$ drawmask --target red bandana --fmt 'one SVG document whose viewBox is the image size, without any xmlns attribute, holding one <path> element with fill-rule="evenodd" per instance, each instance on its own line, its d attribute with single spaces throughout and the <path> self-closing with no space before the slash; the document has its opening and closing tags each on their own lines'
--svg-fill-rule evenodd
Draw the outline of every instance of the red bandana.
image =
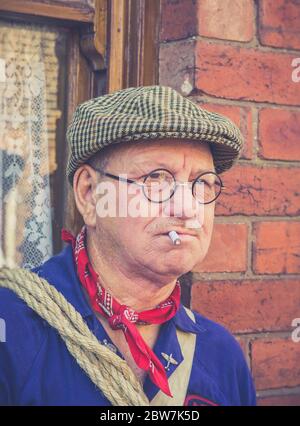
<svg viewBox="0 0 300 426">
<path fill-rule="evenodd" d="M 134 360 L 138 367 L 148 372 L 151 380 L 167 395 L 172 396 L 170 390 L 166 373 L 164 368 L 160 361 L 155 354 L 144 341 L 135 324 L 161 324 L 172 318 L 178 310 L 180 302 L 180 284 L 178 280 L 174 289 L 169 298 L 152 309 L 141 312 L 137 312 L 125 305 L 118 303 L 106 289 L 100 284 L 98 275 L 93 268 L 89 260 L 85 245 L 86 232 L 86 228 L 84 225 L 81 231 L 76 238 L 64 228 L 62 231 L 62 240 L 73 245 L 73 253 L 77 268 L 77 272 L 82 285 L 87 290 L 93 309 L 109 320 L 109 324 L 112 329 L 122 329 Z"/>
</svg>

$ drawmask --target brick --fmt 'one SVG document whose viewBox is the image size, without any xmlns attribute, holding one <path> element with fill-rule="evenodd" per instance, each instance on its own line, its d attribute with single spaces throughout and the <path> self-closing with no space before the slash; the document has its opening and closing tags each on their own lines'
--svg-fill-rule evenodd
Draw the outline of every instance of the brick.
<svg viewBox="0 0 300 426">
<path fill-rule="evenodd" d="M 299 142 L 300 126 L 300 112 L 278 109 L 271 109 L 267 108 L 261 110 L 259 114 L 259 157 L 267 159 L 273 159 L 295 161 L 300 161 L 300 146 Z"/>
<path fill-rule="evenodd" d="M 244 42 L 249 41 L 254 37 L 254 5 L 252 0 L 200 0 L 198 8 L 199 34 L 203 36 L 221 39 L 232 40 Z"/>
<path fill-rule="evenodd" d="M 230 106 L 229 105 L 217 104 L 204 103 L 199 105 L 212 112 L 215 112 L 224 115 L 230 119 L 238 126 L 241 131 L 243 135 L 245 140 L 245 144 L 241 154 L 241 158 L 246 159 L 252 159 L 253 155 L 252 154 L 253 137 L 252 124 L 252 109 L 248 107 Z"/>
<path fill-rule="evenodd" d="M 276 103 L 278 104 L 299 105 L 300 93 L 300 85 L 293 82 L 291 77 L 293 69 L 291 65 L 294 55 L 278 52 L 268 52 L 257 49 L 221 44 L 222 43 L 214 44 L 210 42 L 197 41 L 196 48 L 196 75 L 195 79 L 196 88 L 202 93 L 220 98 Z"/>
<path fill-rule="evenodd" d="M 226 188 L 219 197 L 216 203 L 216 215 L 220 215 L 229 216 L 238 214 L 264 216 L 272 215 L 281 216 L 292 216 L 300 214 L 300 192 L 299 188 L 300 176 L 300 168 L 274 167 L 260 167 L 241 165 L 237 165 L 222 175 L 223 181 Z"/>
<path fill-rule="evenodd" d="M 162 41 L 183 39 L 197 34 L 197 0 L 161 0 L 161 7 L 160 40 Z"/>
<path fill-rule="evenodd" d="M 159 84 L 170 86 L 185 96 L 187 96 L 191 93 L 195 86 L 194 81 L 195 50 L 195 42 L 192 40 L 188 41 L 180 41 L 178 42 L 161 44 L 159 51 Z"/>
<path fill-rule="evenodd" d="M 208 253 L 204 260 L 193 268 L 193 272 L 239 272 L 246 271 L 247 267 L 247 262 L 248 228 L 246 224 L 231 224 L 215 224 L 214 227 L 212 238 Z"/>
<path fill-rule="evenodd" d="M 300 394 L 292 394 L 290 395 L 278 395 L 274 396 L 264 397 L 257 398 L 257 405 L 260 406 L 300 406 Z"/>
<path fill-rule="evenodd" d="M 259 274 L 280 274 L 299 273 L 300 271 L 300 222 L 275 222 L 259 222 L 254 224 L 254 233 L 255 237 L 253 267 L 254 271 Z"/>
<path fill-rule="evenodd" d="M 300 279 L 295 279 L 269 280 L 226 280 L 214 281 L 203 280 L 193 283 L 191 291 L 191 307 L 203 315 L 217 322 L 222 324 L 232 332 L 239 333 L 277 331 L 293 331 L 292 320 L 299 317 L 300 295 Z"/>
<path fill-rule="evenodd" d="M 277 338 L 269 339 L 264 339 L 254 340 L 251 345 L 252 361 L 252 372 L 257 390 L 278 388 L 285 387 L 294 387 L 300 385 L 300 365 L 299 361 L 300 357 L 300 343 L 295 343 L 290 339 L 281 339 Z"/>
<path fill-rule="evenodd" d="M 300 47 L 300 2 L 293 0 L 261 0 L 259 3 L 259 38 L 262 44 L 270 46 L 299 49 Z"/>
</svg>

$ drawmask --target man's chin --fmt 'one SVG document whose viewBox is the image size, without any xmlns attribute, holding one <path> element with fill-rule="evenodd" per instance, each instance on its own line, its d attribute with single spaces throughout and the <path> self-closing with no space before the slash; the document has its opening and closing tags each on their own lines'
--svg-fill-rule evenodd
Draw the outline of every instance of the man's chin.
<svg viewBox="0 0 300 426">
<path fill-rule="evenodd" d="M 174 277 L 178 277 L 184 274 L 189 272 L 194 268 L 195 264 L 193 261 L 193 263 L 189 261 L 184 263 L 183 261 L 179 262 L 180 261 L 172 263 L 171 262 L 167 264 L 165 263 L 158 268 L 162 274 L 168 275 Z"/>
<path fill-rule="evenodd" d="M 205 252 L 200 257 L 201 251 L 201 247 L 197 252 L 197 256 L 195 256 L 195 251 L 192 252 L 183 250 L 180 254 L 174 255 L 170 254 L 161 256 L 163 257 L 159 261 L 160 265 L 158 265 L 158 269 L 167 275 L 178 276 L 182 275 L 189 272 L 193 270 L 195 266 L 202 262 L 205 257 Z"/>
</svg>

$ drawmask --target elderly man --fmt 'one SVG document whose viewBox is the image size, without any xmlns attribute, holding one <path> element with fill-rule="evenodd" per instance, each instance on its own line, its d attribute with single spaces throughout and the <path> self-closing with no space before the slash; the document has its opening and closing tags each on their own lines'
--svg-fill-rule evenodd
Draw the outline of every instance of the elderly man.
<svg viewBox="0 0 300 426">
<path fill-rule="evenodd" d="M 70 154 L 67 173 L 73 189 L 76 204 L 85 224 L 76 237 L 64 229 L 61 236 L 68 244 L 63 251 L 32 271 L 57 289 L 81 316 L 97 340 L 128 366 L 152 405 L 255 405 L 255 391 L 249 370 L 239 345 L 226 329 L 198 313 L 190 311 L 180 303 L 180 277 L 202 261 L 207 253 L 212 235 L 215 203 L 223 188 L 220 173 L 230 168 L 238 157 L 242 147 L 242 138 L 238 129 L 226 118 L 203 110 L 171 88 L 159 86 L 151 86 L 126 89 L 88 101 L 78 107 L 68 131 Z M 5 405 L 111 405 L 109 399 L 93 382 L 57 331 L 38 315 L 39 310 L 30 308 L 9 289 L 0 289 L 0 316 L 7 323 L 7 342 L 0 345 L 0 404 Z"/>
</svg>

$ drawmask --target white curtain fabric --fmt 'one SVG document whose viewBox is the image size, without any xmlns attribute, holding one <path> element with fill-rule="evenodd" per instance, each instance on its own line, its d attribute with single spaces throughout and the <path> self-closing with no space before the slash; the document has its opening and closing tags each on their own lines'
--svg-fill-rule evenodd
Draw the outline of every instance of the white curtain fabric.
<svg viewBox="0 0 300 426">
<path fill-rule="evenodd" d="M 6 265 L 10 267 L 18 266 L 26 268 L 31 268 L 37 266 L 52 255 L 51 206 L 50 199 L 48 145 L 46 115 L 44 53 L 44 31 L 39 27 L 11 24 L 0 20 L 0 210 L 0 266 Z"/>
</svg>

